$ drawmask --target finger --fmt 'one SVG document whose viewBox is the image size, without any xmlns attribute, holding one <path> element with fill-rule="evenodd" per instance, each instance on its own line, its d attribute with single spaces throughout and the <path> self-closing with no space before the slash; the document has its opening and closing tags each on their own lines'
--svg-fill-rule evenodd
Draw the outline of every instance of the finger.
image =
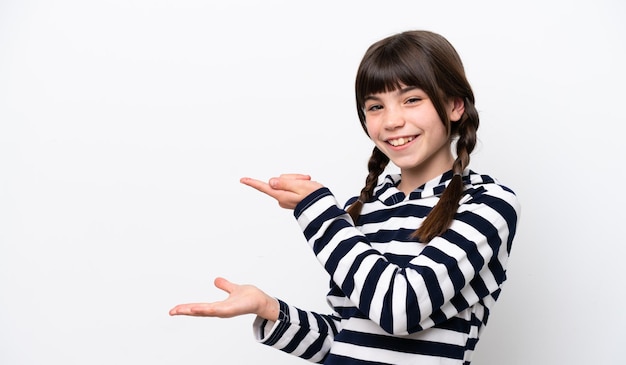
<svg viewBox="0 0 626 365">
<path fill-rule="evenodd" d="M 310 175 L 302 174 L 282 174 L 281 173 L 280 178 L 294 179 L 299 180 L 311 180 L 311 176 Z"/>
<path fill-rule="evenodd" d="M 275 191 L 280 190 L 297 194 L 299 195 L 308 191 L 311 190 L 311 183 L 314 183 L 309 179 L 304 179 L 284 178 L 281 174 L 281 177 L 275 178 L 270 179 L 269 186 Z"/>
<path fill-rule="evenodd" d="M 169 314 L 172 316 L 178 315 L 197 316 L 206 316 L 210 315 L 211 309 L 210 304 L 206 303 L 188 303 L 186 304 L 181 304 L 176 306 L 169 311 Z"/>
<path fill-rule="evenodd" d="M 277 179 L 286 180 L 304 180 L 311 181 L 311 175 L 299 174 L 282 174 L 277 178 L 271 178 L 268 183 L 255 179 L 247 177 L 240 178 L 240 182 L 266 194 L 271 195 L 271 190 L 277 186 L 272 185 Z"/>
<path fill-rule="evenodd" d="M 277 189 L 273 186 L 269 185 L 271 184 L 275 184 L 275 180 L 280 178 L 274 178 L 270 179 L 270 183 L 269 184 L 255 179 L 249 178 L 242 178 L 240 181 L 244 184 L 249 186 L 275 199 L 280 203 L 285 199 L 285 193 L 281 188 Z M 297 181 L 299 180 L 287 179 L 290 181 Z"/>
<path fill-rule="evenodd" d="M 273 190 L 269 184 L 259 180 L 251 178 L 245 177 L 240 179 L 240 182 L 255 189 L 268 195 L 270 195 L 271 191 Z"/>
<path fill-rule="evenodd" d="M 217 277 L 214 281 L 214 285 L 218 288 L 230 294 L 237 286 L 237 284 L 232 283 L 226 279 L 221 277 Z"/>
</svg>

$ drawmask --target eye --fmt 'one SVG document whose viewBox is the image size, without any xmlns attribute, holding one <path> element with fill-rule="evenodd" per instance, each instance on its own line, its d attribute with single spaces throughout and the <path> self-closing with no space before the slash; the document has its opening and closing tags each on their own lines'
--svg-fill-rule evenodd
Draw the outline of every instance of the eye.
<svg viewBox="0 0 626 365">
<path fill-rule="evenodd" d="M 417 103 L 422 100 L 422 98 L 416 97 L 409 97 L 406 101 L 407 104 L 413 104 Z"/>
<path fill-rule="evenodd" d="M 383 108 L 382 105 L 378 104 L 373 104 L 371 105 L 366 105 L 365 108 L 366 112 L 374 112 L 382 109 Z"/>
</svg>

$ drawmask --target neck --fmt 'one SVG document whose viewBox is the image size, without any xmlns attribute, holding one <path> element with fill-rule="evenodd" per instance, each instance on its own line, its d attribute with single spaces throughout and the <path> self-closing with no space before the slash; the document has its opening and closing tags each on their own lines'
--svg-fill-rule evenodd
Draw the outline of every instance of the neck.
<svg viewBox="0 0 626 365">
<path fill-rule="evenodd" d="M 424 163 L 412 168 L 407 168 L 401 169 L 401 180 L 397 188 L 407 195 L 427 182 L 451 169 L 453 165 L 454 159 L 451 153 L 448 155 L 443 157 L 436 163 Z"/>
</svg>

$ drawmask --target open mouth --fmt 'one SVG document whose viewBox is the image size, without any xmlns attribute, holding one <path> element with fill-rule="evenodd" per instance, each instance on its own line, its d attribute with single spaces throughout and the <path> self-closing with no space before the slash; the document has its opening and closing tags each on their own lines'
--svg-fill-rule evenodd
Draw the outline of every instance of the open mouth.
<svg viewBox="0 0 626 365">
<path fill-rule="evenodd" d="M 387 144 L 388 143 L 395 147 L 399 147 L 404 145 L 412 141 L 417 137 L 415 136 L 412 136 L 408 137 L 402 137 L 394 139 L 387 140 Z"/>
</svg>

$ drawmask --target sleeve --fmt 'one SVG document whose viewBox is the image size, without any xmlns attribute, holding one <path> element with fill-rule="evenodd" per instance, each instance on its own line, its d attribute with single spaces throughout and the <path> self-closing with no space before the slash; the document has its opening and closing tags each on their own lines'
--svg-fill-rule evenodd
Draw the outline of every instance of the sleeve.
<svg viewBox="0 0 626 365">
<path fill-rule="evenodd" d="M 506 265 L 517 223 L 520 208 L 513 192 L 497 186 L 495 192 L 465 195 L 450 228 L 442 235 L 433 239 L 420 253 L 402 267 L 391 263 L 379 252 L 371 247 L 365 236 L 354 225 L 350 217 L 338 204 L 331 192 L 326 188 L 322 188 L 305 198 L 294 210 L 294 214 L 307 240 L 318 260 L 347 297 L 365 314 L 388 333 L 400 335 L 417 332 L 443 322 L 482 300 L 495 299 L 506 276 Z"/>
<path fill-rule="evenodd" d="M 270 321 L 260 317 L 256 317 L 253 324 L 254 337 L 259 342 L 314 363 L 322 363 L 329 351 L 334 338 L 338 331 L 339 317 L 332 315 L 324 315 L 312 312 L 307 312 L 289 305 L 278 298 L 280 309 L 279 317 L 276 322 Z"/>
</svg>

